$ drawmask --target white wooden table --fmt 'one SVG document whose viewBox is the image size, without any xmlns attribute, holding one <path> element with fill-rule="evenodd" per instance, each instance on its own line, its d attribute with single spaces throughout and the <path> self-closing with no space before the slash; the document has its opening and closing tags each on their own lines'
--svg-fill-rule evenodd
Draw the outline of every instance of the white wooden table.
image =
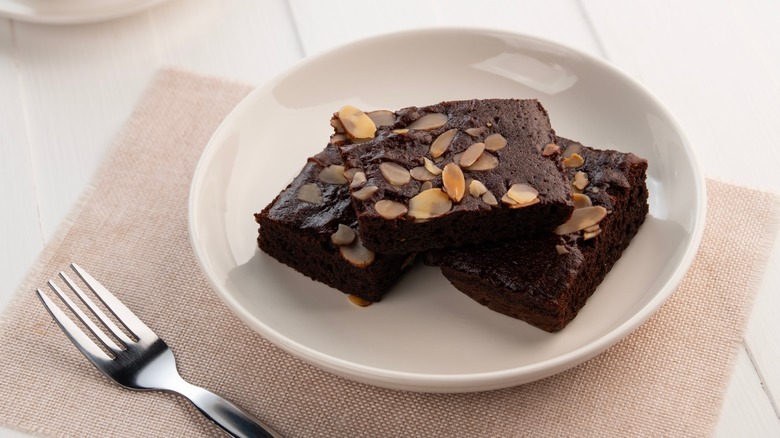
<svg viewBox="0 0 780 438">
<path fill-rule="evenodd" d="M 107 22 L 61 26 L 36 24 L 0 18 L 0 191 L 3 201 L 0 216 L 3 244 L 0 248 L 0 308 L 5 306 L 32 263 L 78 199 L 154 72 L 164 66 L 177 66 L 200 73 L 220 76 L 258 85 L 307 56 L 372 35 L 420 27 L 443 26 L 491 27 L 544 37 L 609 60 L 641 81 L 666 103 L 682 124 L 696 150 L 705 176 L 780 193 L 780 58 L 780 2 L 769 0 L 738 2 L 722 0 L 616 2 L 607 0 L 560 0 L 556 2 L 523 0 L 404 0 L 382 1 L 348 0 L 172 0 L 139 13 Z M 717 436 L 780 436 L 780 292 L 780 245 L 775 243 L 718 423 Z"/>
</svg>

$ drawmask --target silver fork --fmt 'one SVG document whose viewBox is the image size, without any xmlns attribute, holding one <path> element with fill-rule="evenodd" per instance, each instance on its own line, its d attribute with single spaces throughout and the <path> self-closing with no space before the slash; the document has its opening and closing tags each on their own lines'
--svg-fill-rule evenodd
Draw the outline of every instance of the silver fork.
<svg viewBox="0 0 780 438">
<path fill-rule="evenodd" d="M 74 263 L 70 266 L 111 312 L 134 337 L 127 336 L 63 271 L 58 274 L 69 287 L 122 345 L 117 344 L 101 329 L 52 281 L 48 281 L 49 286 L 104 346 L 110 354 L 103 350 L 83 331 L 40 289 L 36 290 L 41 301 L 60 327 L 84 356 L 88 358 L 97 369 L 124 387 L 135 390 L 158 390 L 180 394 L 188 399 L 207 417 L 232 436 L 239 437 L 280 437 L 271 428 L 231 402 L 211 392 L 188 383 L 178 374 L 174 356 L 168 345 L 101 284 L 80 267 Z"/>
</svg>

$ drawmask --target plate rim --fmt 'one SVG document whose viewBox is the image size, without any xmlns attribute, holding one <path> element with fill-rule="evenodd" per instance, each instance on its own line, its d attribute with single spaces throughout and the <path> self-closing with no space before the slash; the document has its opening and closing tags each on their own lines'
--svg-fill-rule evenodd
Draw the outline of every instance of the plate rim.
<svg viewBox="0 0 780 438">
<path fill-rule="evenodd" d="M 677 288 L 694 261 L 703 237 L 707 213 L 706 181 L 701 171 L 700 163 L 682 126 L 669 108 L 646 86 L 617 66 L 605 60 L 568 45 L 529 34 L 492 28 L 464 26 L 438 26 L 384 33 L 350 42 L 308 57 L 303 58 L 253 90 L 237 104 L 218 126 L 205 147 L 194 172 L 188 200 L 188 225 L 191 245 L 199 266 L 212 289 L 229 309 L 254 331 L 289 353 L 319 368 L 351 380 L 390 389 L 437 393 L 466 392 L 499 389 L 526 383 L 556 374 L 591 359 L 626 337 L 656 313 Z M 444 34 L 453 32 L 478 35 L 498 35 L 535 44 L 551 45 L 583 59 L 617 75 L 641 92 L 661 111 L 679 136 L 684 150 L 690 158 L 691 172 L 696 185 L 693 189 L 696 199 L 695 207 L 697 212 L 693 221 L 690 239 L 680 262 L 652 299 L 625 321 L 598 338 L 563 354 L 535 363 L 512 368 L 474 373 L 437 374 L 391 370 L 356 363 L 327 354 L 288 339 L 264 323 L 249 315 L 217 281 L 198 245 L 195 218 L 198 191 L 202 186 L 204 170 L 215 155 L 215 142 L 238 115 L 247 110 L 258 97 L 294 73 L 303 70 L 314 63 L 343 51 L 350 51 L 362 46 L 400 38 L 419 37 L 431 34 Z"/>
<path fill-rule="evenodd" d="M 0 0 L 0 16 L 16 21 L 40 24 L 57 25 L 68 25 L 92 23 L 111 20 L 135 14 L 164 2 L 168 0 L 125 0 L 120 4 L 104 6 L 94 11 L 86 11 L 82 8 L 75 8 L 69 13 L 55 13 L 37 12 L 33 10 L 26 12 L 24 6 L 12 7 L 19 4 L 19 0 Z"/>
</svg>

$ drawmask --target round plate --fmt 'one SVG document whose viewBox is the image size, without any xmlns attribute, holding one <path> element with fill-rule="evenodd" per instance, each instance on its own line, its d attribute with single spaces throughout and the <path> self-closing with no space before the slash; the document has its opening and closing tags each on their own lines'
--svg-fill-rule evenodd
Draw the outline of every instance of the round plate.
<svg viewBox="0 0 780 438">
<path fill-rule="evenodd" d="M 0 0 L 0 16 L 8 17 L 15 20 L 49 24 L 73 24 L 94 22 L 116 18 L 132 14 L 160 3 L 165 0 Z"/>
<path fill-rule="evenodd" d="M 642 86 L 612 66 L 581 52 L 536 38 L 490 30 L 436 29 L 387 35 L 351 44 L 305 61 L 250 94 L 224 121 L 209 143 L 196 170 L 191 190 L 189 220 L 193 247 L 201 267 L 217 294 L 246 324 L 283 349 L 320 368 L 357 381 L 394 389 L 436 392 L 460 392 L 496 389 L 547 377 L 585 361 L 623 338 L 648 318 L 673 291 L 692 262 L 704 228 L 705 188 L 687 140 L 668 110 Z M 350 303 L 342 293 L 309 279 L 260 252 L 256 247 L 257 225 L 252 218 L 278 194 L 300 170 L 307 159 L 328 144 L 330 115 L 347 103 L 366 110 L 390 109 L 470 98 L 538 98 L 548 110 L 556 133 L 598 148 L 633 152 L 649 160 L 650 216 L 626 252 L 571 325 L 556 334 L 548 334 L 525 323 L 488 310 L 453 288 L 436 268 L 417 266 L 408 272 L 381 302 L 362 309 Z"/>
</svg>

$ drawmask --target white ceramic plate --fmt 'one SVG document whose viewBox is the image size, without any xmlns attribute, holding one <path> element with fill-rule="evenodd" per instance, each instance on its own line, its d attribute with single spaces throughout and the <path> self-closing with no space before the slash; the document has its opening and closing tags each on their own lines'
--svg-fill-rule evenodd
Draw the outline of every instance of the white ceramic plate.
<svg viewBox="0 0 780 438">
<path fill-rule="evenodd" d="M 192 182 L 189 217 L 193 247 L 204 272 L 217 294 L 246 324 L 283 349 L 320 368 L 357 381 L 389 388 L 433 392 L 465 392 L 507 387 L 546 377 L 585 361 L 623 338 L 651 315 L 672 292 L 688 268 L 698 246 L 704 225 L 705 188 L 690 147 L 676 121 L 658 100 L 636 82 L 608 64 L 577 51 L 531 37 L 486 30 L 440 29 L 392 34 L 355 43 L 305 61 L 249 95 L 224 121 L 206 148 Z M 362 309 L 350 303 L 342 293 L 308 279 L 257 250 L 254 216 L 297 174 L 307 158 L 324 148 L 331 130 L 328 123 L 332 113 L 346 103 L 370 110 L 429 104 L 449 99 L 492 98 L 539 98 L 548 110 L 556 132 L 595 147 L 631 151 L 649 160 L 650 216 L 635 240 L 575 320 L 561 332 L 552 335 L 482 307 L 452 287 L 437 269 L 421 266 L 408 273 L 382 302 Z"/>
<path fill-rule="evenodd" d="M 0 16 L 22 21 L 50 24 L 72 24 L 94 22 L 116 18 L 132 14 L 160 3 L 165 0 L 0 0 Z"/>
</svg>

